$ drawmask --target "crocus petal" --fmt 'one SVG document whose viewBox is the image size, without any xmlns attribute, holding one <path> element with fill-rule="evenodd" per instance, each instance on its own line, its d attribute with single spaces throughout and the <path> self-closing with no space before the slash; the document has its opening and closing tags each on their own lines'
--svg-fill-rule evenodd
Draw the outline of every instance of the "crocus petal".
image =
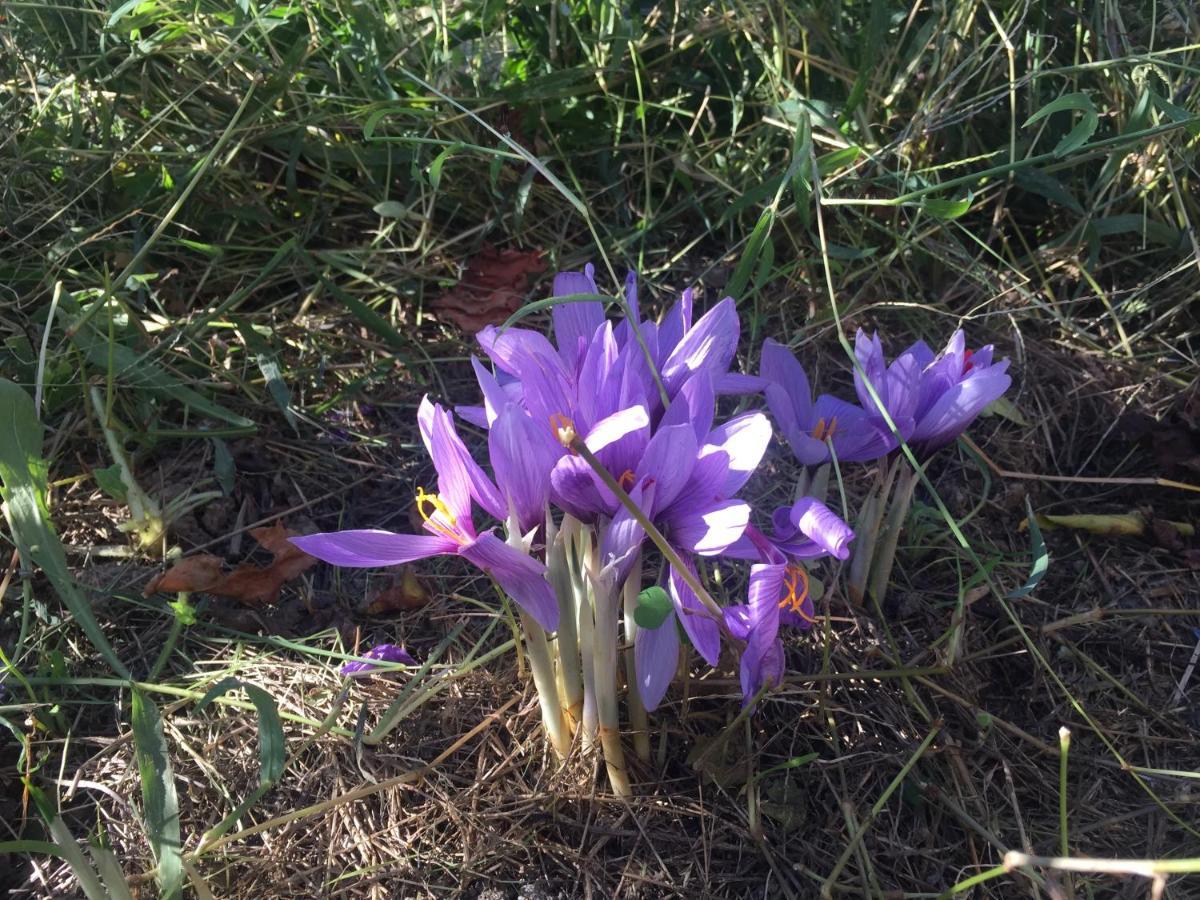
<svg viewBox="0 0 1200 900">
<path fill-rule="evenodd" d="M 598 301 L 582 301 L 557 304 L 553 307 L 552 316 L 555 339 L 564 362 L 571 373 L 577 371 L 581 355 L 581 348 L 586 347 L 597 329 L 605 318 L 603 305 Z M 599 293 L 594 280 L 594 267 L 589 263 L 583 272 L 559 272 L 554 279 L 552 295 L 558 297 L 587 294 L 595 295 Z"/>
<path fill-rule="evenodd" d="M 639 692 L 646 710 L 651 711 L 657 708 L 672 680 L 678 664 L 679 652 L 679 639 L 675 621 L 670 615 L 657 629 L 639 628 L 635 638 L 635 652 L 636 674 Z"/>
<path fill-rule="evenodd" d="M 759 374 L 765 380 L 782 388 L 782 393 L 777 393 L 773 401 L 771 393 L 766 394 L 773 415 L 786 432 L 785 420 L 796 423 L 806 430 L 811 417 L 812 391 L 803 367 L 787 347 L 771 339 L 766 339 L 762 349 Z M 790 408 L 790 416 L 785 411 L 784 400 Z"/>
<path fill-rule="evenodd" d="M 782 593 L 786 567 L 779 565 L 754 565 L 751 570 L 746 618 L 747 645 L 742 655 L 739 672 L 744 705 L 752 700 L 764 684 L 777 684 L 783 679 L 783 658 L 782 647 L 778 639 L 779 617 L 779 599 Z"/>
<path fill-rule="evenodd" d="M 724 500 L 706 508 L 672 518 L 667 529 L 672 544 L 703 556 L 719 555 L 741 537 L 749 521 L 750 507 L 741 500 Z"/>
<path fill-rule="evenodd" d="M 691 377 L 683 384 L 658 426 L 661 429 L 681 424 L 691 423 L 698 442 L 704 442 L 712 427 L 715 411 L 715 396 L 711 374 L 703 369 Z"/>
<path fill-rule="evenodd" d="M 496 487 L 470 455 L 458 434 L 449 411 L 435 405 L 429 410 L 427 397 L 422 403 L 418 418 L 423 437 L 427 421 L 429 430 L 427 447 L 438 475 L 438 492 L 454 516 L 470 520 L 472 497 L 493 516 L 503 519 L 507 513 L 507 505 Z"/>
<path fill-rule="evenodd" d="M 660 353 L 668 354 L 673 351 L 683 337 L 692 328 L 692 321 L 694 294 L 692 289 L 688 288 L 683 293 L 678 301 L 672 305 L 663 317 L 658 330 L 659 344 Z"/>
<path fill-rule="evenodd" d="M 1006 360 L 958 383 L 944 393 L 918 422 L 911 439 L 913 443 L 921 444 L 926 453 L 954 441 L 989 403 L 1001 396 L 1011 386 L 1011 378 L 1006 372 L 1007 364 Z"/>
<path fill-rule="evenodd" d="M 593 453 L 597 453 L 634 431 L 649 428 L 649 417 L 645 407 L 639 405 L 618 411 L 596 423 L 585 437 L 585 444 Z"/>
<path fill-rule="evenodd" d="M 670 505 L 687 483 L 695 465 L 698 447 L 695 433 L 690 425 L 684 424 L 659 429 L 650 440 L 636 473 L 637 477 L 644 486 L 648 483 L 655 486 L 655 505 L 648 513 L 652 516 Z"/>
<path fill-rule="evenodd" d="M 471 363 L 478 383 L 484 398 L 484 408 L 486 416 L 485 428 L 490 427 L 501 410 L 515 400 L 520 394 L 519 389 L 511 392 L 505 389 L 494 375 L 472 354 Z M 520 383 L 514 382 L 519 387 Z"/>
<path fill-rule="evenodd" d="M 416 660 L 401 646 L 390 644 L 380 644 L 373 647 L 364 653 L 359 658 L 346 663 L 340 669 L 340 675 L 357 675 L 377 669 L 377 665 L 367 660 L 395 663 L 411 666 L 417 666 Z"/>
<path fill-rule="evenodd" d="M 724 451 L 729 457 L 728 475 L 721 489 L 721 496 L 728 497 L 736 493 L 747 481 L 761 462 L 772 436 L 771 423 L 763 413 L 755 412 L 739 416 L 724 423 L 710 433 L 701 454 L 711 452 L 710 448 Z"/>
<path fill-rule="evenodd" d="M 710 666 L 717 666 L 720 654 L 720 635 L 719 626 L 680 573 L 673 565 L 670 570 L 668 582 L 670 595 L 680 620 L 693 645 Z M 690 558 L 684 557 L 684 561 L 693 576 L 697 574 Z"/>
<path fill-rule="evenodd" d="M 289 538 L 290 542 L 306 553 L 333 565 L 360 568 L 383 567 L 401 564 L 442 554 L 455 552 L 459 547 L 458 543 L 448 538 L 430 535 L 401 534 L 383 530 L 367 529 L 330 532 Z"/>
<path fill-rule="evenodd" d="M 545 577 L 546 565 L 510 546 L 490 532 L 479 536 L 475 541 L 461 548 L 460 554 L 494 578 L 501 588 L 545 629 L 554 630 L 558 625 L 559 607 L 551 587 Z"/>
<path fill-rule="evenodd" d="M 826 553 L 840 560 L 849 558 L 849 545 L 855 536 L 853 530 L 835 513 L 820 501 L 812 497 L 802 497 L 794 503 L 788 512 L 788 518 L 794 532 L 799 532 L 816 544 Z M 802 558 L 814 558 L 806 555 Z"/>
<path fill-rule="evenodd" d="M 734 396 L 754 394 L 763 392 L 769 383 L 767 379 L 757 376 L 735 372 L 727 372 L 719 376 L 714 384 L 715 392 L 718 396 Z"/>
<path fill-rule="evenodd" d="M 550 487 L 551 472 L 559 458 L 564 455 L 564 449 L 550 434 L 548 428 L 536 423 L 521 409 L 514 404 L 509 404 L 500 413 L 489 432 L 488 440 L 489 452 L 498 486 L 516 514 L 522 533 L 534 528 L 543 520 Z"/>
<path fill-rule="evenodd" d="M 551 491 L 555 504 L 582 521 L 590 523 L 601 513 L 610 514 L 616 510 L 617 500 L 603 484 L 587 462 L 577 456 L 562 456 L 555 465 L 550 474 Z"/>
<path fill-rule="evenodd" d="M 673 395 L 689 375 L 701 369 L 706 369 L 716 376 L 728 370 L 739 339 L 739 324 L 735 304 L 732 298 L 727 297 L 706 313 L 684 336 L 662 364 L 662 377 L 668 393 Z"/>
<path fill-rule="evenodd" d="M 600 545 L 601 572 L 615 588 L 621 586 L 628 577 L 637 553 L 645 538 L 644 529 L 622 503 L 618 508 L 612 519 L 602 531 Z M 647 510 L 653 502 L 654 487 L 643 488 L 638 484 L 629 493 L 631 499 L 639 509 Z"/>
<path fill-rule="evenodd" d="M 454 410 L 456 415 L 461 419 L 469 424 L 485 430 L 490 427 L 490 423 L 487 411 L 484 406 L 455 406 Z"/>
</svg>

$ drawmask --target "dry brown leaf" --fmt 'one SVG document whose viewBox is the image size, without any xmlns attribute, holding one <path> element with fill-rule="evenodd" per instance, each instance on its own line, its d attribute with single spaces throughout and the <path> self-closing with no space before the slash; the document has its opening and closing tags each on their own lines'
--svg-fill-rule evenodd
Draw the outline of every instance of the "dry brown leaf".
<svg viewBox="0 0 1200 900">
<path fill-rule="evenodd" d="M 472 335 L 490 324 L 500 325 L 521 306 L 530 278 L 546 269 L 546 263 L 538 251 L 498 250 L 486 243 L 470 262 L 461 282 L 433 301 L 431 308 L 442 319 L 453 323 Z"/>
<path fill-rule="evenodd" d="M 146 597 L 156 592 L 203 592 L 230 598 L 251 606 L 272 605 L 277 602 L 282 586 L 316 564 L 317 559 L 305 553 L 286 540 L 294 534 L 278 523 L 272 526 L 252 529 L 250 533 L 261 546 L 275 557 L 269 566 L 263 567 L 244 562 L 231 572 L 223 572 L 221 558 L 205 554 L 186 559 L 150 581 L 143 592 Z"/>
<path fill-rule="evenodd" d="M 432 598 L 430 591 L 409 565 L 400 568 L 385 587 L 371 595 L 366 612 L 371 615 L 383 615 L 397 611 L 416 609 L 427 605 Z"/>
</svg>

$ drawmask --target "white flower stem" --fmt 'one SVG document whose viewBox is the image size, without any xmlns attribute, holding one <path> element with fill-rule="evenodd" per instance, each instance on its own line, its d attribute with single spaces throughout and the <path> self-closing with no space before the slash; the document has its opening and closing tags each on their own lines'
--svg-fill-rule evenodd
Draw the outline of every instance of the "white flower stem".
<svg viewBox="0 0 1200 900">
<path fill-rule="evenodd" d="M 578 628 L 577 634 L 580 651 L 583 686 L 582 710 L 579 725 L 582 749 L 588 753 L 594 748 L 598 730 L 598 723 L 594 669 L 594 637 L 595 627 L 591 588 L 586 573 L 588 567 L 594 565 L 595 548 L 591 528 L 581 527 L 576 534 L 577 540 L 574 554 L 568 554 L 569 559 L 574 558 L 573 576 L 572 580 L 575 593 Z"/>
<path fill-rule="evenodd" d="M 554 750 L 561 759 L 569 752 L 571 740 L 562 708 L 549 644 L 545 630 L 524 607 L 517 604 L 524 633 L 524 641 L 531 672 L 538 695 L 544 728 Z M 510 516 L 507 536 L 509 544 L 522 552 L 526 552 L 519 527 L 514 516 Z"/>
<path fill-rule="evenodd" d="M 641 697 L 637 674 L 635 646 L 639 628 L 634 617 L 639 591 L 642 581 L 642 562 L 640 551 L 630 574 L 623 587 L 623 628 L 625 645 L 624 654 L 629 712 L 635 752 L 639 758 L 648 762 L 651 755 L 648 714 Z M 673 622 L 666 623 L 673 627 Z"/>
<path fill-rule="evenodd" d="M 616 587 L 605 582 L 597 569 L 590 569 L 595 599 L 595 622 L 593 660 L 599 735 L 610 784 L 615 795 L 628 797 L 632 795 L 620 734 L 616 684 L 617 667 L 618 601 Z"/>
<path fill-rule="evenodd" d="M 574 537 L 582 525 L 570 515 L 564 516 L 561 529 L 556 529 L 552 514 L 547 512 L 546 531 L 548 575 L 558 600 L 560 616 L 556 642 L 558 682 L 561 688 L 560 699 L 569 729 L 574 730 L 581 718 L 583 705 L 583 688 L 578 637 L 577 593 L 568 559 L 574 544 Z"/>
</svg>

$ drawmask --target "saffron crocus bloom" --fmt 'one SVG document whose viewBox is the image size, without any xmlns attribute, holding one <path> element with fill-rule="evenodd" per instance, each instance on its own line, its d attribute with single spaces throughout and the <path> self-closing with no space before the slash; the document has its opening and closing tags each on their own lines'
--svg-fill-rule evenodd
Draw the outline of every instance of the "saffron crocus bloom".
<svg viewBox="0 0 1200 900">
<path fill-rule="evenodd" d="M 377 666 L 367 660 L 373 660 L 415 666 L 416 662 L 408 652 L 401 646 L 390 644 L 379 644 L 362 654 L 359 658 L 346 663 L 340 669 L 341 675 L 357 675 L 374 670 Z"/>
<path fill-rule="evenodd" d="M 902 353 L 885 371 L 883 349 L 877 337 L 867 340 L 861 330 L 856 338 L 856 354 L 888 411 L 906 439 L 923 455 L 927 455 L 957 439 L 987 405 L 1002 396 L 1011 384 L 1007 359 L 993 363 L 993 347 L 988 345 L 975 352 L 966 349 L 964 332 L 960 329 L 953 334 L 942 353 L 937 355 L 922 341 L 918 341 Z M 857 374 L 858 397 L 868 409 L 877 409 Z"/>
<path fill-rule="evenodd" d="M 832 452 L 843 462 L 867 461 L 884 455 L 897 444 L 891 433 L 859 406 L 828 395 L 822 395 L 813 400 L 809 382 L 801 364 L 787 347 L 768 338 L 763 347 L 759 373 L 765 384 L 764 391 L 771 414 L 798 461 L 805 465 L 817 465 L 830 461 Z"/>
<path fill-rule="evenodd" d="M 832 556 L 842 561 L 849 557 L 849 544 L 854 535 L 850 527 L 820 501 L 805 496 L 791 506 L 777 510 L 774 517 L 776 532 L 775 541 L 748 528 L 749 536 L 764 561 L 752 567 L 747 604 L 725 609 L 725 624 L 733 636 L 746 640 L 739 671 L 744 703 L 749 703 L 764 685 L 777 684 L 782 680 L 784 659 L 782 644 L 778 635 L 780 624 L 808 629 L 814 620 L 807 570 L 795 560 Z"/>
<path fill-rule="evenodd" d="M 552 630 L 558 625 L 558 605 L 545 574 L 545 565 L 501 540 L 489 530 L 478 533 L 472 519 L 472 496 L 497 518 L 504 518 L 508 504 L 469 454 L 455 430 L 450 413 L 424 399 L 418 419 L 438 476 L 438 493 L 429 494 L 419 487 L 415 504 L 423 520 L 427 535 L 403 534 L 374 529 L 322 533 L 289 539 L 304 551 L 331 564 L 349 567 L 387 567 L 435 556 L 452 554 L 462 556 L 488 574 L 544 628 Z"/>
</svg>

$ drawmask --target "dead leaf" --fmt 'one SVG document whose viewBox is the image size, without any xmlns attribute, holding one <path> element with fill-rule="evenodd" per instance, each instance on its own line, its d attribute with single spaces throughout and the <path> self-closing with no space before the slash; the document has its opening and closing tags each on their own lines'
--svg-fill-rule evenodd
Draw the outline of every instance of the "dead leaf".
<svg viewBox="0 0 1200 900">
<path fill-rule="evenodd" d="M 168 570 L 157 575 L 147 584 L 142 595 L 148 597 L 157 592 L 170 593 L 208 591 L 225 577 L 222 571 L 222 559 L 207 553 L 186 558 Z"/>
<path fill-rule="evenodd" d="M 275 557 L 269 566 L 263 567 L 243 562 L 231 572 L 223 572 L 221 558 L 207 554 L 188 558 L 151 580 L 143 591 L 144 597 L 159 592 L 202 592 L 230 598 L 251 606 L 273 605 L 277 602 L 283 585 L 317 563 L 317 559 L 305 553 L 286 540 L 294 534 L 279 523 L 273 526 L 251 529 L 251 536 Z"/>
<path fill-rule="evenodd" d="M 460 283 L 433 301 L 431 308 L 441 319 L 454 323 L 471 335 L 490 325 L 500 325 L 521 306 L 531 277 L 545 270 L 547 265 L 540 252 L 509 249 L 499 250 L 485 243 L 481 250 L 470 262 Z"/>
<path fill-rule="evenodd" d="M 1148 523 L 1147 516 L 1137 510 L 1126 514 L 1036 515 L 1037 523 L 1044 530 L 1063 528 L 1086 531 L 1093 534 L 1115 536 L 1140 536 L 1146 532 Z M 1182 536 L 1193 536 L 1196 532 L 1194 526 L 1188 523 L 1159 519 L 1150 519 L 1152 529 L 1157 532 L 1163 529 L 1169 529 Z M 1019 530 L 1024 531 L 1028 526 L 1028 520 L 1022 520 Z"/>
<path fill-rule="evenodd" d="M 385 615 L 392 612 L 421 608 L 429 603 L 432 598 L 430 591 L 410 566 L 404 565 L 389 579 L 389 583 L 370 597 L 366 612 L 371 615 Z"/>
</svg>

